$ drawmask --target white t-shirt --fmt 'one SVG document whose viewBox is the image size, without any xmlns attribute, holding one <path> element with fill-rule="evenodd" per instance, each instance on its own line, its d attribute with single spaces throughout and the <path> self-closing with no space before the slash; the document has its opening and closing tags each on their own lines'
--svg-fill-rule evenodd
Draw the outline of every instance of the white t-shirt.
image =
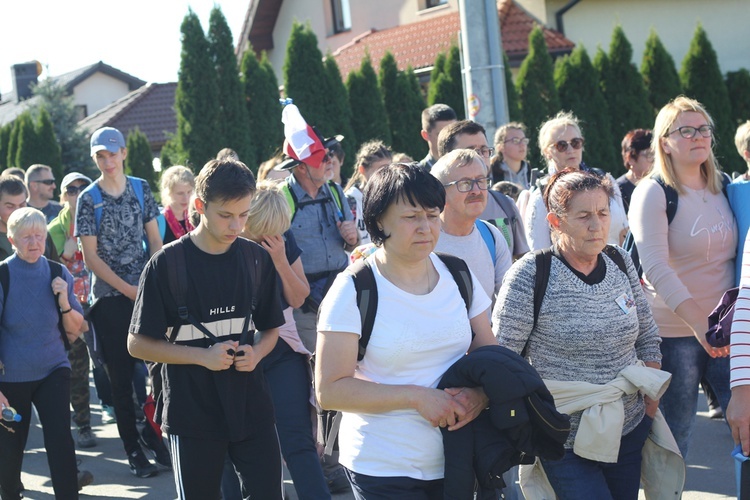
<svg viewBox="0 0 750 500">
<path fill-rule="evenodd" d="M 356 186 L 354 186 L 345 192 L 349 202 L 349 205 L 353 213 L 355 222 L 361 238 L 361 245 L 371 243 L 371 238 L 365 227 L 363 219 L 363 192 Z"/>
<path fill-rule="evenodd" d="M 415 385 L 434 388 L 447 369 L 467 352 L 471 342 L 471 329 L 464 302 L 449 270 L 436 255 L 432 254 L 431 259 L 439 274 L 439 281 L 428 295 L 414 295 L 400 289 L 383 277 L 375 263 L 371 260 L 378 292 L 378 308 L 371 336 L 364 359 L 356 364 L 355 378 L 382 384 L 401 385 Z M 421 416 L 416 410 L 402 409 L 379 414 L 343 413 L 339 435 L 340 463 L 354 472 L 378 477 L 405 476 L 421 480 L 441 479 L 444 474 L 444 456 L 441 432 Z M 356 303 L 356 293 L 351 275 L 340 273 L 321 304 L 318 331 L 351 332 L 361 336 L 361 322 Z M 473 299 L 469 316 L 473 318 L 487 310 L 491 302 L 472 273 Z"/>
</svg>

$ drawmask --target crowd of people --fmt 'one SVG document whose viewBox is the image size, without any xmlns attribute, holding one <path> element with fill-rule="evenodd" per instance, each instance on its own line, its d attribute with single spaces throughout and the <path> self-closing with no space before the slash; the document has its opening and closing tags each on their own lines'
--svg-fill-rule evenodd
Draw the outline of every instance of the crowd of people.
<svg viewBox="0 0 750 500">
<path fill-rule="evenodd" d="M 352 163 L 352 179 L 342 178 L 344 136 L 322 137 L 291 103 L 283 111 L 286 138 L 279 154 L 261 165 L 256 178 L 231 148 L 222 150 L 195 174 L 183 165 L 162 171 L 157 202 L 146 181 L 125 174 L 126 144 L 121 131 L 106 126 L 90 136 L 91 156 L 100 174 L 95 180 L 73 171 L 61 178 L 59 203 L 53 199 L 58 183 L 48 165 L 8 170 L 0 176 L 0 392 L 2 409 L 13 408 L 24 418 L 0 422 L 0 500 L 22 499 L 21 471 L 33 404 L 41 423 L 55 498 L 72 499 L 95 478 L 91 471 L 77 469 L 74 448 L 95 448 L 89 379 L 92 374 L 103 417 L 116 424 L 130 472 L 141 479 L 172 469 L 178 499 L 283 499 L 282 459 L 290 471 L 299 499 L 324 499 L 348 490 L 358 499 L 442 499 L 469 475 L 477 474 L 477 498 L 635 499 L 642 484 L 649 495 L 682 490 L 701 385 L 717 418 L 724 418 L 745 455 L 750 454 L 750 371 L 747 320 L 750 297 L 750 219 L 743 210 L 750 178 L 750 121 L 737 129 L 736 146 L 749 168 L 732 182 L 713 157 L 713 120 L 700 102 L 680 96 L 661 108 L 652 129 L 631 130 L 621 141 L 626 174 L 615 180 L 608 172 L 615 166 L 585 164 L 584 124 L 564 110 L 541 125 L 538 145 L 529 145 L 525 124 L 514 122 L 498 127 L 490 147 L 484 128 L 440 103 L 423 110 L 421 133 L 429 152 L 418 163 L 376 140 L 363 143 Z M 731 346 L 714 347 L 707 342 L 708 316 L 725 291 L 740 284 Z M 457 452 L 455 438 L 470 430 L 476 440 L 492 440 L 495 452 L 474 456 Z M 502 366 L 524 383 L 499 387 L 486 366 Z M 528 147 L 539 147 L 545 165 L 528 164 Z"/>
</svg>

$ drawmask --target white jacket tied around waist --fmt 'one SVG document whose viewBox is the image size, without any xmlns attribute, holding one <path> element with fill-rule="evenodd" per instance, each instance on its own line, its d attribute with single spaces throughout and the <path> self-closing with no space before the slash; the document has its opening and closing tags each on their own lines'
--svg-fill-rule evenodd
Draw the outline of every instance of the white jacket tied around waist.
<svg viewBox="0 0 750 500">
<path fill-rule="evenodd" d="M 545 380 L 546 385 L 554 397 L 558 411 L 565 413 L 583 411 L 573 450 L 576 455 L 591 460 L 609 463 L 617 462 L 624 420 L 623 395 L 630 394 L 640 391 L 652 399 L 659 399 L 667 389 L 671 375 L 663 371 L 647 367 L 640 363 L 624 368 L 614 380 L 602 385 L 583 382 Z M 679 499 L 683 491 L 685 476 L 685 465 L 675 441 L 661 412 L 657 411 L 649 436 L 643 448 L 643 460 L 641 470 L 641 480 L 647 500 Z M 530 500 L 555 500 L 555 494 L 538 459 L 534 465 L 520 465 L 520 484 L 525 497 Z"/>
</svg>

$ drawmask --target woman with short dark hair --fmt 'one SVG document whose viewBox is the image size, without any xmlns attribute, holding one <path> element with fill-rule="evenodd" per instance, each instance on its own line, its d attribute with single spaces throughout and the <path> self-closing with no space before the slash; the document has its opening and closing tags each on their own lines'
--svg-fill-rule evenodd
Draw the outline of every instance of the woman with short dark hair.
<svg viewBox="0 0 750 500">
<path fill-rule="evenodd" d="M 618 178 L 616 181 L 622 195 L 623 202 L 626 214 L 629 210 L 631 196 L 636 186 L 650 171 L 654 162 L 654 155 L 652 147 L 652 131 L 644 129 L 636 129 L 628 132 L 622 140 L 622 159 L 627 172 Z"/>
<path fill-rule="evenodd" d="M 377 312 L 365 356 L 358 361 L 359 340 L 362 328 L 352 276 L 346 272 L 339 275 L 321 304 L 316 355 L 316 393 L 322 408 L 343 411 L 339 435 L 340 463 L 346 468 L 356 499 L 384 498 L 395 499 L 443 498 L 444 453 L 440 427 L 457 430 L 478 415 L 488 402 L 483 392 L 476 389 L 435 389 L 447 367 L 475 348 L 496 343 L 492 337 L 487 310 L 491 301 L 473 276 L 473 300 L 467 309 L 454 279 L 444 262 L 433 252 L 440 233 L 440 215 L 445 203 L 445 189 L 437 179 L 416 165 L 392 164 L 381 169 L 369 179 L 364 192 L 364 222 L 378 250 L 366 259 L 373 272 L 378 292 Z"/>
</svg>

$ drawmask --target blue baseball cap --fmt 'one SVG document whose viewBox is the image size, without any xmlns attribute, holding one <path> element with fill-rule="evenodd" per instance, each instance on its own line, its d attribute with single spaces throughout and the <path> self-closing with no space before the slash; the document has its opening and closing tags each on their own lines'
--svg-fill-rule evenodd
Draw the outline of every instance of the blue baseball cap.
<svg viewBox="0 0 750 500">
<path fill-rule="evenodd" d="M 90 145 L 91 149 L 91 157 L 99 151 L 106 149 L 112 153 L 116 153 L 121 149 L 126 147 L 125 139 L 122 134 L 118 129 L 110 127 L 104 127 L 95 131 L 91 137 Z"/>
</svg>

